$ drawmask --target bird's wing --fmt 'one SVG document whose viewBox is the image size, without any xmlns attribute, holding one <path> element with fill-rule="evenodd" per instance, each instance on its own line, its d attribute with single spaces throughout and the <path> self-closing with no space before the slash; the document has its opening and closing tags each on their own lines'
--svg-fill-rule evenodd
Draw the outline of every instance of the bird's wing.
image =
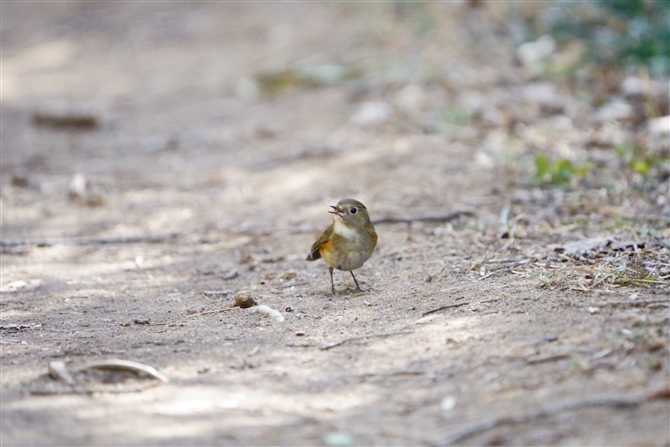
<svg viewBox="0 0 670 447">
<path fill-rule="evenodd" d="M 333 232 L 334 227 L 334 223 L 332 223 L 317 239 L 312 246 L 309 254 L 306 259 L 309 261 L 318 260 L 316 259 L 322 258 L 319 251 L 322 246 L 327 243 L 331 236 Z"/>
</svg>

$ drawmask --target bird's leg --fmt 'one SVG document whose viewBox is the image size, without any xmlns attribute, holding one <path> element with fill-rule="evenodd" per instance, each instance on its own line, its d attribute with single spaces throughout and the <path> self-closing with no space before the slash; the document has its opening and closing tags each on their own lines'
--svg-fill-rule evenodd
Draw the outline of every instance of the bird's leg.
<svg viewBox="0 0 670 447">
<path fill-rule="evenodd" d="M 334 268 L 330 267 L 329 268 L 331 283 L 331 291 L 332 295 L 335 295 L 335 292 L 333 278 L 333 269 Z"/>
<path fill-rule="evenodd" d="M 350 271 L 351 275 L 354 280 L 356 285 L 357 291 L 362 292 L 362 290 L 359 285 L 353 273 L 353 271 Z"/>
</svg>

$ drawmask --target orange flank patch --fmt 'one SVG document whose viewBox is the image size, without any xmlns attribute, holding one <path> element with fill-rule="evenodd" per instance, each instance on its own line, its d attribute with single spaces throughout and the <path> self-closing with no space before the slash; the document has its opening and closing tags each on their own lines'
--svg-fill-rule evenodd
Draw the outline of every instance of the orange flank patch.
<svg viewBox="0 0 670 447">
<path fill-rule="evenodd" d="M 324 261 L 329 267 L 335 267 L 336 260 L 335 251 L 332 241 L 329 240 L 323 244 L 319 249 L 319 254 L 320 252 L 321 257 Z"/>
<path fill-rule="evenodd" d="M 323 258 L 324 252 L 326 252 L 326 257 L 332 250 L 332 243 L 329 239 L 328 241 L 321 245 L 320 249 L 319 247 L 319 252 Z"/>
</svg>

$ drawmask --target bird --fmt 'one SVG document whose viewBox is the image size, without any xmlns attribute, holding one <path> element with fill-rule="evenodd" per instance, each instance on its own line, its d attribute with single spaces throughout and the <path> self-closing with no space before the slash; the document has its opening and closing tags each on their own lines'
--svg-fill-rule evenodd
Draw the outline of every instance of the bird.
<svg viewBox="0 0 670 447">
<path fill-rule="evenodd" d="M 356 291 L 363 292 L 352 270 L 360 268 L 372 255 L 377 245 L 378 236 L 370 219 L 367 208 L 359 201 L 350 198 L 346 198 L 339 201 L 329 212 L 334 215 L 332 224 L 316 239 L 306 259 L 308 261 L 323 259 L 329 268 L 331 283 L 331 293 L 335 296 L 335 291 L 333 279 L 333 270 L 349 271 L 356 285 Z"/>
</svg>

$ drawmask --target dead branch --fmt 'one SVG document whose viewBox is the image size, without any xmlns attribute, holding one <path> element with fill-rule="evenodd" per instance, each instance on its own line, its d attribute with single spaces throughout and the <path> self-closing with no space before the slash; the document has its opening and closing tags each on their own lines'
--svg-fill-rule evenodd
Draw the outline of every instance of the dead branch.
<svg viewBox="0 0 670 447">
<path fill-rule="evenodd" d="M 394 332 L 390 332 L 375 334 L 353 337 L 348 338 L 340 340 L 340 341 L 329 344 L 324 345 L 319 349 L 324 350 L 328 350 L 341 345 L 348 342 L 352 341 L 361 340 L 372 338 L 388 337 L 389 336 L 405 334 L 412 334 L 414 331 L 398 331 Z"/>
<path fill-rule="evenodd" d="M 161 243 L 179 237 L 181 233 L 170 233 L 165 235 L 151 236 L 121 237 L 101 238 L 71 237 L 21 240 L 23 241 L 0 241 L 0 247 L 3 251 L 10 250 L 14 247 L 48 247 L 58 245 L 103 245 L 124 244 L 147 243 Z"/>
<path fill-rule="evenodd" d="M 461 302 L 463 303 L 458 303 L 442 306 L 422 313 L 422 316 L 424 316 L 441 311 L 446 309 L 459 307 L 464 306 L 470 304 L 469 302 Z"/>
<path fill-rule="evenodd" d="M 470 211 L 455 211 L 450 213 L 439 215 L 420 215 L 405 217 L 399 217 L 385 216 L 371 220 L 373 224 L 400 223 L 427 222 L 448 222 L 456 219 L 462 216 L 470 217 L 475 215 Z"/>
<path fill-rule="evenodd" d="M 595 396 L 583 399 L 569 401 L 550 406 L 519 416 L 505 416 L 492 419 L 457 432 L 438 441 L 435 445 L 442 446 L 454 445 L 474 436 L 496 428 L 501 426 L 521 424 L 548 417 L 554 416 L 564 412 L 593 407 L 603 407 L 626 408 L 638 407 L 644 403 L 655 400 L 670 398 L 670 389 L 663 389 L 654 392 L 629 396 Z"/>
</svg>

